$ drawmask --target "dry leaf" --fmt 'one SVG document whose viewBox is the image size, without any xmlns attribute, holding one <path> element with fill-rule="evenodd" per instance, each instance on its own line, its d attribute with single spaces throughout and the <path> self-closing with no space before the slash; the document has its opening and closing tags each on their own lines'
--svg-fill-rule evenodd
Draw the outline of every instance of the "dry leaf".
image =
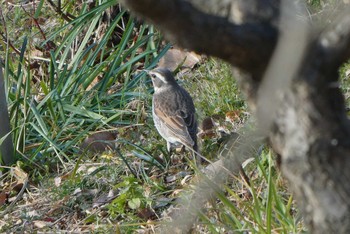
<svg viewBox="0 0 350 234">
<path fill-rule="evenodd" d="M 5 204 L 8 202 L 8 193 L 7 193 L 3 191 L 3 192 L 0 193 L 0 206 L 4 205 Z"/>
<path fill-rule="evenodd" d="M 34 221 L 33 222 L 35 227 L 40 229 L 45 227 L 50 226 L 50 223 L 44 222 L 45 221 L 36 220 Z"/>
<path fill-rule="evenodd" d="M 226 116 L 226 121 L 233 123 L 240 120 L 240 116 L 241 112 L 240 110 L 233 110 L 235 111 L 230 111 L 226 113 L 225 118 Z"/>
<path fill-rule="evenodd" d="M 12 168 L 11 172 L 12 172 L 16 179 L 17 179 L 18 183 L 23 183 L 27 181 L 28 181 L 28 174 L 26 173 L 20 168 L 16 166 L 17 167 Z"/>
<path fill-rule="evenodd" d="M 55 178 L 54 181 L 55 186 L 58 187 L 61 185 L 62 181 L 64 181 L 70 177 L 71 176 L 71 172 L 70 172 L 68 173 L 67 173 L 61 176 Z"/>
<path fill-rule="evenodd" d="M 166 52 L 166 53 L 160 60 L 158 66 L 161 67 L 165 67 L 172 71 L 174 71 L 180 64 L 182 68 L 187 68 L 192 69 L 195 65 L 201 61 L 201 56 L 196 54 L 193 52 L 188 52 L 178 49 L 171 49 Z"/>
<path fill-rule="evenodd" d="M 152 219 L 156 218 L 156 214 L 155 213 L 152 209 L 148 208 L 142 208 L 144 209 L 139 210 L 137 214 L 137 216 L 145 220 Z"/>
<path fill-rule="evenodd" d="M 80 146 L 80 149 L 83 151 L 87 150 L 95 153 L 102 152 L 115 148 L 115 146 L 114 142 L 116 138 L 116 135 L 110 132 L 96 132 L 87 137 Z"/>
<path fill-rule="evenodd" d="M 200 132 L 198 134 L 199 137 L 202 138 L 214 138 L 216 135 L 215 129 L 215 125 L 212 118 L 210 117 L 206 117 L 202 122 L 200 128 Z"/>
<path fill-rule="evenodd" d="M 54 179 L 54 183 L 56 187 L 59 187 L 61 185 L 61 181 L 62 181 L 61 177 L 57 177 Z"/>
</svg>

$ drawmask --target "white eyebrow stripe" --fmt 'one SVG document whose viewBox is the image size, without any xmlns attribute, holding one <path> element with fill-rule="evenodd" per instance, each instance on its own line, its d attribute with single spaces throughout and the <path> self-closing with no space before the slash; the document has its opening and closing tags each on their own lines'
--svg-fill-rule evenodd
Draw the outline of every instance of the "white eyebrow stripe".
<svg viewBox="0 0 350 234">
<path fill-rule="evenodd" d="M 149 74 L 153 74 L 157 76 L 156 77 L 160 79 L 163 83 L 169 83 L 164 79 L 166 78 L 159 73 L 157 72 L 152 72 Z"/>
</svg>

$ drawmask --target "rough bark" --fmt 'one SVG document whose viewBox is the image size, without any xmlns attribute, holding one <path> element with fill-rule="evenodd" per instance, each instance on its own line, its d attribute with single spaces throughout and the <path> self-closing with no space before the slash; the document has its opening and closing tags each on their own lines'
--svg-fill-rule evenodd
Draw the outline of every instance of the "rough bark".
<svg viewBox="0 0 350 234">
<path fill-rule="evenodd" d="M 277 87 L 276 95 L 265 94 L 270 90 L 261 86 L 272 83 L 266 81 L 271 78 L 265 74 L 279 39 L 287 31 L 280 22 L 282 7 L 280 0 L 241 0 L 223 1 L 219 5 L 217 0 L 206 1 L 198 0 L 142 0 L 122 0 L 123 4 L 133 12 L 158 26 L 170 40 L 187 49 L 224 59 L 238 69 L 237 78 L 251 105 L 256 112 L 259 121 L 266 124 L 263 129 L 272 147 L 281 157 L 281 169 L 284 175 L 290 181 L 290 186 L 303 213 L 305 222 L 311 233 L 350 233 L 350 169 L 350 125 L 346 114 L 344 101 L 338 82 L 338 69 L 350 56 L 350 14 L 343 14 L 330 26 L 317 33 L 310 34 L 295 70 L 290 72 L 290 79 L 280 84 L 284 87 Z M 260 100 L 267 97 L 274 107 L 269 115 L 263 112 L 265 108 Z M 293 51 L 289 51 L 286 57 L 292 56 Z M 210 11 L 199 9 L 212 9 Z M 211 4 L 209 8 L 205 4 Z"/>
<path fill-rule="evenodd" d="M 11 130 L 7 105 L 5 92 L 4 79 L 2 69 L 2 63 L 0 59 L 0 139 L 6 136 L 6 137 L 2 143 L 0 143 L 0 158 L 4 165 L 11 165 L 14 161 L 14 151 L 13 144 L 10 132 Z"/>
</svg>

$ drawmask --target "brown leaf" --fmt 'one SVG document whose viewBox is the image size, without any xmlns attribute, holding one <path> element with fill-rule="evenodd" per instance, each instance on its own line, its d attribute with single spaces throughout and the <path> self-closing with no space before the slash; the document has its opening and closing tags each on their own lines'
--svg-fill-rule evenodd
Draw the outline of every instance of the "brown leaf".
<svg viewBox="0 0 350 234">
<path fill-rule="evenodd" d="M 5 204 L 8 202 L 8 193 L 7 193 L 3 191 L 3 192 L 0 193 L 0 206 L 4 205 Z"/>
<path fill-rule="evenodd" d="M 80 146 L 80 149 L 83 151 L 87 150 L 93 152 L 97 153 L 106 151 L 114 148 L 115 146 L 116 145 L 112 142 L 116 140 L 116 135 L 110 132 L 96 132 L 87 137 Z"/>
<path fill-rule="evenodd" d="M 182 68 L 187 68 L 192 69 L 195 65 L 201 61 L 201 56 L 196 54 L 193 52 L 188 52 L 178 49 L 173 48 L 167 51 L 165 55 L 160 59 L 158 66 L 161 67 L 165 67 L 172 71 L 174 71 L 180 64 Z"/>
<path fill-rule="evenodd" d="M 70 177 L 71 176 L 71 172 L 67 173 L 61 176 L 57 177 L 55 177 L 54 182 L 56 187 L 59 187 L 61 185 L 62 181 L 63 181 Z"/>
<path fill-rule="evenodd" d="M 145 220 L 151 219 L 155 219 L 156 218 L 156 214 L 155 213 L 152 209 L 148 208 L 144 208 L 140 210 L 139 210 L 137 214 L 137 216 Z"/>
<path fill-rule="evenodd" d="M 15 177 L 17 179 L 18 183 L 23 183 L 28 180 L 28 174 L 26 173 L 20 168 L 16 166 L 17 167 L 14 167 L 11 171 Z"/>
<path fill-rule="evenodd" d="M 24 184 L 22 183 L 17 183 L 13 185 L 11 190 L 13 190 L 17 192 L 17 193 L 21 191 L 23 187 Z"/>
<path fill-rule="evenodd" d="M 202 138 L 214 138 L 216 135 L 215 129 L 215 125 L 212 118 L 210 117 L 206 117 L 202 122 L 201 124 L 200 131 L 198 134 L 199 137 Z"/>
<path fill-rule="evenodd" d="M 36 221 L 33 221 L 35 227 L 40 229 L 46 227 L 46 226 L 50 226 L 52 224 L 42 221 L 38 220 L 34 220 Z"/>
<path fill-rule="evenodd" d="M 226 121 L 233 123 L 240 120 L 240 116 L 241 112 L 240 110 L 233 110 L 235 111 L 230 111 L 226 113 L 225 118 L 226 116 Z"/>
</svg>

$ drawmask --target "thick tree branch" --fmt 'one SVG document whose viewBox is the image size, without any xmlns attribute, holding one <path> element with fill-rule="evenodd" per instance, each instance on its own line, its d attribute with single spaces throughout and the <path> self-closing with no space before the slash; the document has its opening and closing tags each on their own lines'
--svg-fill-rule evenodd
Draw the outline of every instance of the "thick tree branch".
<svg viewBox="0 0 350 234">
<path fill-rule="evenodd" d="M 243 71 L 244 75 L 243 79 L 240 73 L 236 74 L 245 93 L 253 105 L 258 105 L 257 110 L 264 110 L 265 105 L 276 105 L 262 116 L 267 117 L 265 129 L 272 147 L 281 157 L 281 169 L 291 186 L 303 213 L 310 232 L 319 233 L 350 233 L 350 185 L 348 181 L 350 177 L 350 124 L 345 111 L 345 103 L 338 82 L 338 70 L 341 64 L 350 57 L 350 14 L 344 14 L 334 25 L 315 35 L 302 46 L 297 46 L 300 41 L 296 35 L 294 39 L 295 43 L 287 43 L 279 48 L 286 56 L 275 57 L 278 51 L 274 55 L 272 62 L 279 71 L 273 72 L 266 69 L 276 47 L 279 34 L 275 22 L 280 13 L 274 9 L 279 0 L 232 0 L 229 12 L 230 16 L 217 15 L 217 9 L 212 10 L 216 15 L 197 10 L 202 0 L 175 1 L 159 0 L 123 0 L 122 2 L 134 12 L 155 24 L 173 41 L 186 48 L 224 59 Z M 245 11 L 244 4 L 265 5 L 264 11 L 269 8 L 266 12 L 274 12 L 274 18 L 269 14 L 261 14 L 258 9 Z M 297 35 L 294 27 L 286 28 L 281 23 L 281 39 L 286 39 L 286 33 Z M 296 54 L 294 49 L 298 49 L 298 60 L 290 60 Z M 293 69 L 285 73 L 283 69 L 288 69 L 293 61 Z M 196 8 L 188 2 L 197 2 Z M 278 81 L 280 85 L 271 85 Z M 268 70 L 267 76 L 262 75 Z M 241 7 L 235 8 L 235 3 Z M 266 99 L 261 103 L 259 99 Z M 236 16 L 242 13 L 242 17 Z"/>
<path fill-rule="evenodd" d="M 164 32 L 168 39 L 185 48 L 195 51 L 195 52 L 217 57 L 225 60 L 245 71 L 248 71 L 259 79 L 266 67 L 276 43 L 278 32 L 271 22 L 274 18 L 269 18 L 264 21 L 255 22 L 251 22 L 236 24 L 229 22 L 227 18 L 208 14 L 198 10 L 188 1 L 148 0 L 122 0 L 123 5 L 129 8 L 132 12 L 136 13 L 147 20 L 155 24 Z"/>
<path fill-rule="evenodd" d="M 347 15 L 343 15 L 337 25 L 326 29 L 316 37 L 310 41 L 305 49 L 300 68 L 296 72 L 290 84 L 283 93 L 283 99 L 278 107 L 278 115 L 273 118 L 273 126 L 270 130 L 269 137 L 272 146 L 282 157 L 281 167 L 284 174 L 290 182 L 304 216 L 305 222 L 308 226 L 310 232 L 319 233 L 349 233 L 350 225 L 346 219 L 350 213 L 350 185 L 346 182 L 350 177 L 350 172 L 347 168 L 350 164 L 350 124 L 345 111 L 345 104 L 338 82 L 338 70 L 340 65 L 349 56 L 349 49 L 345 46 L 349 44 L 350 36 L 349 32 L 350 22 Z"/>
</svg>

